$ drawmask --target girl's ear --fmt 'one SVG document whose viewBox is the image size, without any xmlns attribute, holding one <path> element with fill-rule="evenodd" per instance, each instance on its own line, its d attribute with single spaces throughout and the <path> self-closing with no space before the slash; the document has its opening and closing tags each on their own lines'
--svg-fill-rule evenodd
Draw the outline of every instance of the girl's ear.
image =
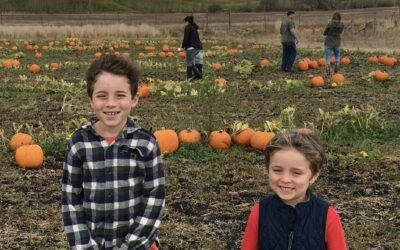
<svg viewBox="0 0 400 250">
<path fill-rule="evenodd" d="M 136 95 L 132 98 L 131 103 L 131 108 L 132 108 L 136 107 L 139 101 L 139 97 L 140 96 Z"/>
<path fill-rule="evenodd" d="M 311 177 L 310 181 L 310 184 L 313 184 L 318 178 L 320 173 L 319 172 L 315 174 Z"/>
</svg>

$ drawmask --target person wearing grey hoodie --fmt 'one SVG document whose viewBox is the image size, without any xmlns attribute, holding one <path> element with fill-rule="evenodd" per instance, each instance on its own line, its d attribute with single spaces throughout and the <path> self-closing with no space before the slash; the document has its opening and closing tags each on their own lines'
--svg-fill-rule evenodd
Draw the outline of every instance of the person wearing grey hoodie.
<svg viewBox="0 0 400 250">
<path fill-rule="evenodd" d="M 332 18 L 327 25 L 324 31 L 323 35 L 325 36 L 324 49 L 326 64 L 326 74 L 328 78 L 331 74 L 330 69 L 330 62 L 331 52 L 333 51 L 335 56 L 334 73 L 337 73 L 339 69 L 340 61 L 341 34 L 342 34 L 344 29 L 344 25 L 341 21 L 341 13 L 337 12 L 333 14 Z"/>
</svg>

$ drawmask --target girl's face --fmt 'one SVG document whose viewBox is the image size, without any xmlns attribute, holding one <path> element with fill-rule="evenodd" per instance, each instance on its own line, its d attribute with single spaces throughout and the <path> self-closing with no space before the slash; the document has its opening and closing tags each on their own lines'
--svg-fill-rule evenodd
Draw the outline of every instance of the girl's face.
<svg viewBox="0 0 400 250">
<path fill-rule="evenodd" d="M 126 77 L 106 72 L 102 72 L 98 76 L 94 86 L 94 90 L 90 103 L 99 121 L 95 123 L 95 129 L 101 136 L 114 136 L 118 135 L 125 125 L 129 114 L 132 108 L 136 106 L 138 102 L 138 98 L 131 95 L 130 85 Z"/>
<path fill-rule="evenodd" d="M 310 167 L 310 163 L 302 153 L 293 148 L 284 148 L 286 149 L 279 150 L 273 153 L 270 158 L 269 173 L 269 184 L 271 188 L 280 198 L 284 203 L 293 207 L 298 204 L 307 200 L 307 196 L 306 192 L 309 187 L 318 177 L 318 173 L 313 176 Z"/>
</svg>

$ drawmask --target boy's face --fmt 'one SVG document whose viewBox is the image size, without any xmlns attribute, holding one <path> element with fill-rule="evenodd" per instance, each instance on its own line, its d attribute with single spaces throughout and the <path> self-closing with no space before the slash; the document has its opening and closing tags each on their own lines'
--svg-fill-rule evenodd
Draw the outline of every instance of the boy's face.
<svg viewBox="0 0 400 250">
<path fill-rule="evenodd" d="M 271 188 L 281 199 L 284 203 L 293 207 L 297 204 L 306 201 L 307 197 L 306 192 L 310 185 L 318 178 L 318 174 L 313 176 L 310 167 L 310 162 L 306 159 L 304 155 L 295 149 L 291 148 L 284 148 L 286 149 L 279 150 L 273 153 L 270 159 L 269 170 L 269 184 Z"/>
<path fill-rule="evenodd" d="M 102 72 L 97 76 L 97 80 L 94 84 L 93 93 L 90 103 L 93 110 L 96 116 L 99 120 L 95 125 L 96 132 L 103 136 L 114 136 L 118 135 L 125 125 L 131 109 L 136 106 L 138 102 L 138 98 L 131 95 L 130 85 L 126 77 L 106 72 Z"/>
</svg>

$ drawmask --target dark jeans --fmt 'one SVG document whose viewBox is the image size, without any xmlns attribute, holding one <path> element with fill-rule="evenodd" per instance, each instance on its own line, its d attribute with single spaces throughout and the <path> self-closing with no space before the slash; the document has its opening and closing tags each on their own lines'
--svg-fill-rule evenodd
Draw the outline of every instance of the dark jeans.
<svg viewBox="0 0 400 250">
<path fill-rule="evenodd" d="M 282 42 L 282 49 L 283 47 L 282 56 L 282 64 L 281 68 L 285 71 L 292 70 L 293 65 L 295 61 L 297 53 L 296 45 L 295 42 Z"/>
</svg>

